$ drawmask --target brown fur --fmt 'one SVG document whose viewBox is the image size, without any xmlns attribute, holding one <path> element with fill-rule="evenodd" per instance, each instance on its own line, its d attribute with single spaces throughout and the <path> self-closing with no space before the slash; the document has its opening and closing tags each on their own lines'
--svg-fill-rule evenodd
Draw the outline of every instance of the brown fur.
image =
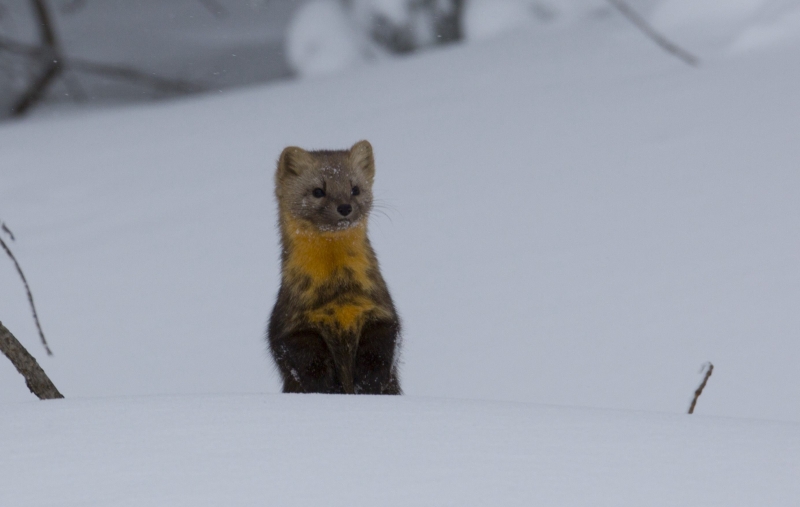
<svg viewBox="0 0 800 507">
<path fill-rule="evenodd" d="M 372 185 L 375 171 L 372 147 L 367 141 L 361 141 L 348 150 L 334 151 L 308 151 L 290 146 L 281 153 L 275 177 L 282 248 L 282 284 L 268 327 L 268 343 L 282 377 L 284 392 L 361 393 L 370 394 L 400 394 L 397 365 L 400 325 L 391 297 L 380 272 L 377 259 L 367 236 L 367 223 L 372 204 Z"/>
</svg>

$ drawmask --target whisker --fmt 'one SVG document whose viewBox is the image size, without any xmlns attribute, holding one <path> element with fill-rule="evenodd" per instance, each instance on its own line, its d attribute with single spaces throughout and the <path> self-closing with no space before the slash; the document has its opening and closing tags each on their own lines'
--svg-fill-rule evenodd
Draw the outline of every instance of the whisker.
<svg viewBox="0 0 800 507">
<path fill-rule="evenodd" d="M 372 212 L 378 213 L 383 216 L 386 217 L 393 225 L 393 221 L 391 216 L 383 210 L 381 209 L 377 209 L 373 208 Z"/>
</svg>

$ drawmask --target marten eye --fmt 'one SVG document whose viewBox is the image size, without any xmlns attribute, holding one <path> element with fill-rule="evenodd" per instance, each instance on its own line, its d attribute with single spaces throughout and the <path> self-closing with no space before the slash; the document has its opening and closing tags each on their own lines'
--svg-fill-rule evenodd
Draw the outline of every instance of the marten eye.
<svg viewBox="0 0 800 507">
<path fill-rule="evenodd" d="M 324 190 L 321 188 L 315 188 L 312 193 L 313 196 L 317 198 L 321 198 L 325 196 L 326 195 Z"/>
<path fill-rule="evenodd" d="M 353 196 L 357 196 L 360 194 L 360 190 L 358 186 L 353 186 L 351 192 L 351 193 Z"/>
</svg>

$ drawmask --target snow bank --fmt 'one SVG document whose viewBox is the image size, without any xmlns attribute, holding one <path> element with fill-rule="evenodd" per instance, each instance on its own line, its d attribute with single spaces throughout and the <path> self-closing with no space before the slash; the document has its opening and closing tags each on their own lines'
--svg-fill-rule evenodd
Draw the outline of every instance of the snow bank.
<svg viewBox="0 0 800 507">
<path fill-rule="evenodd" d="M 669 29 L 691 26 L 708 29 L 712 29 L 720 25 L 727 26 L 743 22 L 753 17 L 769 0 L 663 0 L 657 7 L 652 16 L 653 21 L 660 26 Z"/>
<path fill-rule="evenodd" d="M 212 506 L 226 505 L 335 506 L 515 506 L 548 505 L 564 507 L 634 507 L 796 505 L 800 500 L 800 426 L 792 424 L 641 413 L 588 410 L 485 402 L 460 402 L 432 399 L 296 395 L 292 396 L 254 396 L 135 398 L 107 400 L 70 400 L 4 405 L 0 429 L 2 451 L 0 505 L 33 507 Z"/>
<path fill-rule="evenodd" d="M 525 0 L 468 0 L 464 8 L 463 24 L 462 28 L 464 36 L 467 40 L 482 40 L 495 37 L 500 34 L 520 29 L 530 24 L 531 12 L 530 5 Z"/>
<path fill-rule="evenodd" d="M 800 38 L 800 0 L 733 0 L 722 2 L 714 0 L 666 0 L 658 6 L 652 17 L 653 22 L 665 32 L 676 34 L 681 40 L 700 47 L 721 48 L 723 53 L 729 52 L 736 53 L 778 45 L 782 45 Z"/>
<path fill-rule="evenodd" d="M 766 48 L 777 45 L 784 45 L 800 39 L 800 1 L 794 0 L 770 1 L 749 26 L 734 41 L 731 48 L 734 53 Z"/>
<path fill-rule="evenodd" d="M 302 76 L 313 76 L 331 73 L 352 67 L 363 60 L 362 48 L 357 33 L 342 4 L 337 0 L 313 0 L 301 6 L 293 16 L 287 29 L 286 42 L 287 58 L 293 70 Z"/>
</svg>

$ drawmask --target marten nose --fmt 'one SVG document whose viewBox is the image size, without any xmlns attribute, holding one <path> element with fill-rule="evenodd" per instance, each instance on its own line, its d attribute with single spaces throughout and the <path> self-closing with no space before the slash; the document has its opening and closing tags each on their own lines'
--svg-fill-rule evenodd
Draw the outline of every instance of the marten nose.
<svg viewBox="0 0 800 507">
<path fill-rule="evenodd" d="M 342 204 L 337 207 L 337 211 L 343 216 L 348 216 L 352 211 L 352 206 L 349 204 Z"/>
</svg>

